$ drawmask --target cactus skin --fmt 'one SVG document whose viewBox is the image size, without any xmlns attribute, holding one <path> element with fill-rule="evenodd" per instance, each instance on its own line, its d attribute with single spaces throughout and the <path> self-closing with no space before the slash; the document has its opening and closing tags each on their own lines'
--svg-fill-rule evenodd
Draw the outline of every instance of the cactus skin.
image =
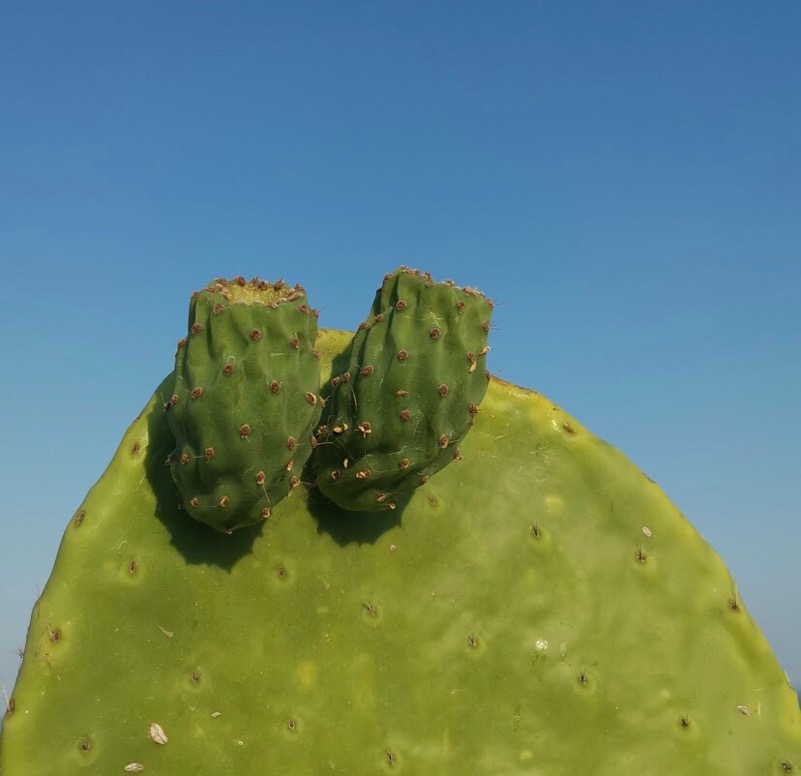
<svg viewBox="0 0 801 776">
<path fill-rule="evenodd" d="M 394 507 L 397 497 L 424 484 L 446 465 L 462 457 L 460 445 L 472 424 L 490 379 L 485 364 L 492 303 L 478 291 L 448 283 L 434 283 L 429 275 L 402 267 L 385 276 L 368 317 L 353 338 L 346 361 L 346 371 L 333 377 L 329 414 L 317 437 L 321 443 L 314 454 L 318 487 L 324 495 L 345 510 L 372 511 Z"/>
<path fill-rule="evenodd" d="M 144 776 L 235 773 L 244 776 L 401 773 L 446 776 L 561 776 L 565 774 L 683 776 L 782 776 L 801 772 L 801 717 L 796 698 L 764 637 L 737 596 L 722 561 L 653 483 L 620 454 L 538 394 L 492 379 L 474 428 L 464 441 L 465 459 L 415 491 L 402 516 L 345 513 L 300 487 L 258 530 L 236 532 L 225 541 L 182 515 L 168 470 L 160 464 L 173 443 L 157 391 L 67 528 L 51 577 L 33 612 L 23 663 L 0 739 L 0 772 L 5 776 L 126 773 L 125 766 L 142 765 Z M 350 335 L 320 332 L 321 367 L 345 347 Z M 155 722 L 169 739 L 161 746 L 149 736 Z"/>
<path fill-rule="evenodd" d="M 304 289 L 254 280 L 248 283 L 241 277 L 231 282 L 219 279 L 191 298 L 188 337 L 180 342 L 176 356 L 175 381 L 164 408 L 177 445 L 169 457 L 170 469 L 188 515 L 226 533 L 269 517 L 276 504 L 300 482 L 299 475 L 313 448 L 313 432 L 321 414 L 319 363 L 313 347 L 317 332 L 316 313 L 309 308 Z"/>
</svg>

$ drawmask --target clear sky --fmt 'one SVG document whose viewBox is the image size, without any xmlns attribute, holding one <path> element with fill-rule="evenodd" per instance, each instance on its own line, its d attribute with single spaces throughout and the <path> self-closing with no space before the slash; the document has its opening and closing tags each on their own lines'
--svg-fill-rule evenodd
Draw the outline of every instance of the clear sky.
<svg viewBox="0 0 801 776">
<path fill-rule="evenodd" d="M 497 300 L 490 366 L 500 377 L 543 392 L 651 475 L 722 556 L 795 686 L 801 685 L 801 406 L 801 5 L 795 0 L 757 2 L 375 2 L 78 1 L 9 3 L 0 12 L 0 265 L 6 278 L 2 306 L 4 366 L 0 372 L 0 679 L 11 692 L 33 602 L 47 580 L 65 524 L 115 451 L 122 434 L 172 364 L 175 343 L 184 332 L 189 292 L 216 276 L 254 275 L 303 283 L 326 328 L 353 328 L 364 318 L 382 274 L 402 262 L 483 290 Z"/>
</svg>

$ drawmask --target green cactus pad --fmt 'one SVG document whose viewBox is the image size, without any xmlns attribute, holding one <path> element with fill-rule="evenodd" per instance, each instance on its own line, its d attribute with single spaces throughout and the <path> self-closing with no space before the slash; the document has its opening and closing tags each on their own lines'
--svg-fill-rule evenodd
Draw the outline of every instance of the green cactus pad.
<svg viewBox="0 0 801 776">
<path fill-rule="evenodd" d="M 187 339 L 180 341 L 176 356 L 175 381 L 164 407 L 177 445 L 167 459 L 185 509 L 193 518 L 226 532 L 267 519 L 278 502 L 300 482 L 299 475 L 315 441 L 312 434 L 321 414 L 319 361 L 313 348 L 317 330 L 316 317 L 302 288 L 255 280 L 247 282 L 241 277 L 230 283 L 219 279 L 192 297 Z"/>
<path fill-rule="evenodd" d="M 146 776 L 378 774 L 457 776 L 629 776 L 776 776 L 801 772 L 801 719 L 796 696 L 718 556 L 644 474 L 541 395 L 493 379 L 464 448 L 464 459 L 415 491 L 405 509 L 377 514 L 345 513 L 303 487 L 279 503 L 269 521 L 224 537 L 183 515 L 164 458 L 174 445 L 158 392 L 130 428 L 109 467 L 70 521 L 50 579 L 32 614 L 23 664 L 3 724 L 0 758 L 2 776 L 142 773 Z M 322 331 L 318 343 L 324 372 L 350 336 Z"/>
<path fill-rule="evenodd" d="M 314 455 L 319 490 L 340 507 L 351 510 L 374 511 L 394 507 L 397 497 L 422 485 L 445 466 L 462 457 L 461 444 L 479 410 L 489 378 L 485 365 L 492 302 L 475 289 L 459 287 L 452 283 L 434 283 L 429 275 L 402 267 L 387 275 L 376 295 L 370 315 L 355 334 L 345 361 L 346 368 L 331 379 L 330 411 L 318 434 L 320 444 Z"/>
</svg>

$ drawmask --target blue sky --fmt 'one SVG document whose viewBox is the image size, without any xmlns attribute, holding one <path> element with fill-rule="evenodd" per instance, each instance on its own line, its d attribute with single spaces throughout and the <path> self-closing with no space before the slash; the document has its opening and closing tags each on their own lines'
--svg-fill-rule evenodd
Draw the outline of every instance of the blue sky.
<svg viewBox="0 0 801 776">
<path fill-rule="evenodd" d="M 93 2 L 12 4 L 0 11 L 0 261 L 6 280 L 3 307 L 0 544 L 0 681 L 11 691 L 33 601 L 45 584 L 66 522 L 114 453 L 120 437 L 172 363 L 175 342 L 184 332 L 188 294 L 214 276 L 255 275 L 304 283 L 327 328 L 352 328 L 364 317 L 383 272 L 403 263 L 480 288 L 497 300 L 490 366 L 500 377 L 542 391 L 650 474 L 723 557 L 795 686 L 801 685 L 801 411 L 797 398 L 801 375 L 801 6 L 796 2 L 406 2 Z"/>
</svg>

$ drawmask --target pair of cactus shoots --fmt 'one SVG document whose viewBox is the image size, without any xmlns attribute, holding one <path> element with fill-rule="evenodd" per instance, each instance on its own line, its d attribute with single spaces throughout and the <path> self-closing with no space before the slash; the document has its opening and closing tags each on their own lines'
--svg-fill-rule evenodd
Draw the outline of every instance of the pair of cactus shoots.
<svg viewBox="0 0 801 776">
<path fill-rule="evenodd" d="M 492 302 L 477 290 L 432 281 L 430 275 L 402 267 L 386 275 L 366 320 L 360 324 L 345 355 L 346 368 L 321 387 L 319 360 L 314 348 L 318 320 L 302 287 L 255 280 L 215 281 L 191 298 L 188 335 L 177 347 L 174 391 L 165 404 L 176 447 L 168 461 L 185 510 L 196 519 L 226 533 L 270 517 L 273 507 L 301 483 L 307 463 L 321 493 L 341 508 L 360 512 L 395 508 L 398 497 L 424 484 L 447 464 L 462 457 L 459 445 L 472 425 L 488 383 L 485 360 Z"/>
</svg>

